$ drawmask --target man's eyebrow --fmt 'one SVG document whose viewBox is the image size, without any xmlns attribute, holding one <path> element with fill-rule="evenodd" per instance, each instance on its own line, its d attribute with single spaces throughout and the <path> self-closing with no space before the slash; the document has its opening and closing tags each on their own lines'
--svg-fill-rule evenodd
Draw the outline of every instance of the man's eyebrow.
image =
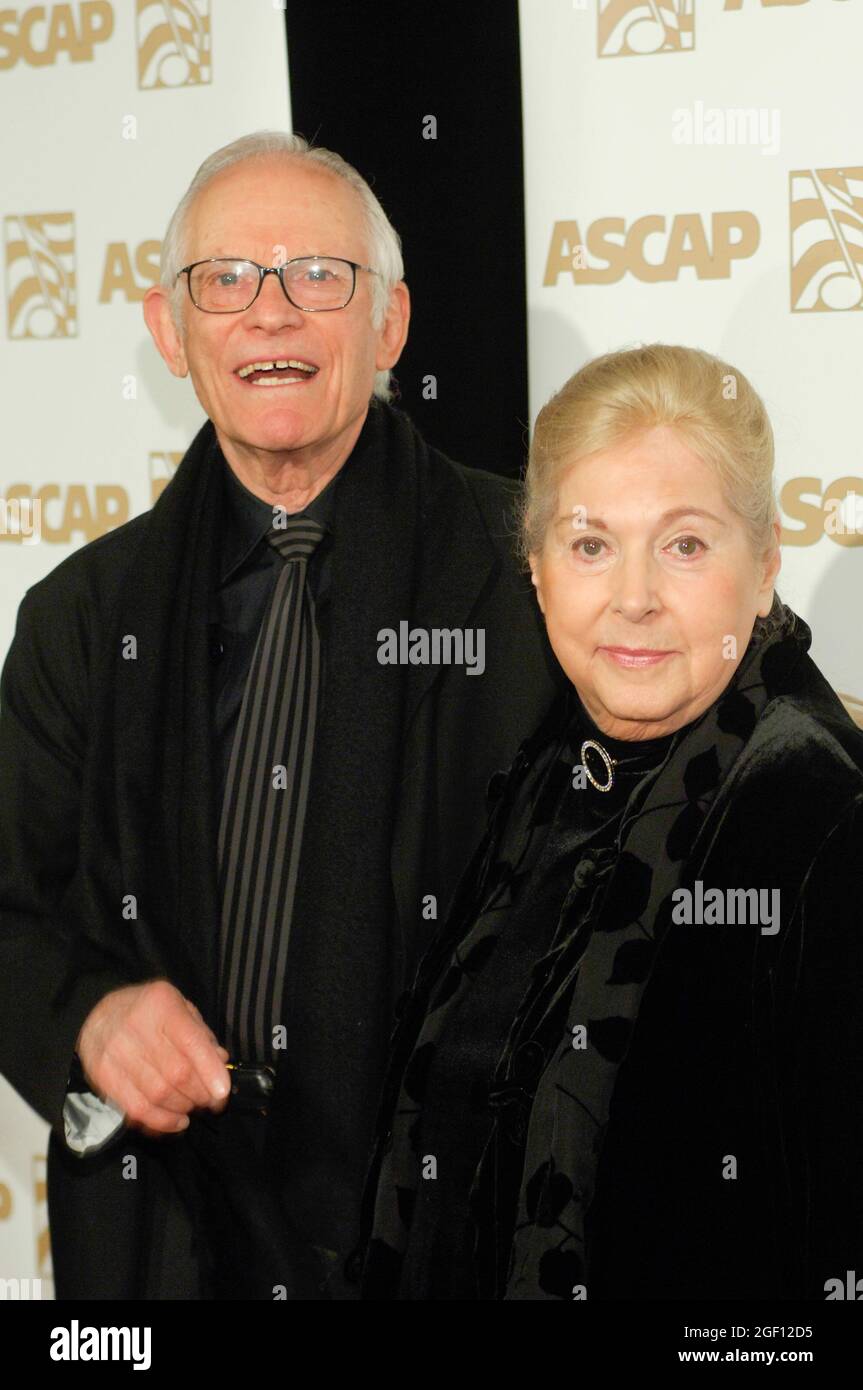
<svg viewBox="0 0 863 1390">
<path fill-rule="evenodd" d="M 724 528 L 727 524 L 723 519 L 706 509 L 688 505 L 669 509 L 662 514 L 657 520 L 657 527 L 684 516 L 695 516 L 702 517 L 712 520 Z M 610 529 L 605 521 L 600 516 L 584 518 L 584 527 L 608 532 Z M 564 522 L 572 523 L 573 516 L 572 512 L 561 516 L 556 524 Z"/>
</svg>

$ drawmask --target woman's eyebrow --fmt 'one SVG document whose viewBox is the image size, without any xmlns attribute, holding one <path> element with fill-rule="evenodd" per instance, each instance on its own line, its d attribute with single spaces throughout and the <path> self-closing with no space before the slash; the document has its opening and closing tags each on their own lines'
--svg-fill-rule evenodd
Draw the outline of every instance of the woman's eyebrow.
<svg viewBox="0 0 863 1390">
<path fill-rule="evenodd" d="M 727 524 L 723 519 L 706 509 L 693 506 L 681 506 L 667 510 L 658 518 L 656 523 L 657 527 L 684 516 L 696 516 L 708 518 L 724 528 Z M 609 525 L 599 516 L 589 517 L 584 518 L 584 527 L 599 530 L 610 531 Z M 564 522 L 572 523 L 572 512 L 561 515 L 556 524 Z"/>
</svg>

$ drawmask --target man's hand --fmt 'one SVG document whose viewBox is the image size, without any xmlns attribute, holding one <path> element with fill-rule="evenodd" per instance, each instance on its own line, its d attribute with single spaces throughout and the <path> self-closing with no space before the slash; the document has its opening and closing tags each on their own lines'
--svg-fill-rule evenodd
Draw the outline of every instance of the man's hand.
<svg viewBox="0 0 863 1390">
<path fill-rule="evenodd" d="M 196 1108 L 209 1108 L 219 1113 L 225 1108 L 230 1091 L 229 1074 L 224 1064 L 230 1055 L 207 1026 L 197 1008 L 166 980 L 160 979 L 111 991 L 91 1010 L 80 1031 L 75 1049 L 90 1088 L 102 1099 L 109 1099 L 124 1112 L 126 1123 L 153 1138 L 182 1131 L 189 1126 L 188 1113 Z"/>
</svg>

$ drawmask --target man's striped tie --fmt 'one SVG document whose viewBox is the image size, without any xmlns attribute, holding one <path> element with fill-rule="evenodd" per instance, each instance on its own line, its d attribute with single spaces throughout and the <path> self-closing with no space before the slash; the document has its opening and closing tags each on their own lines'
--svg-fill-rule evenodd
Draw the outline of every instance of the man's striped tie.
<svg viewBox="0 0 863 1390">
<path fill-rule="evenodd" d="M 234 736 L 221 815 L 218 847 L 221 902 L 220 981 L 220 1017 L 225 1027 L 225 1045 L 233 1057 L 259 1063 L 273 1061 L 273 1027 L 279 1024 L 289 935 L 311 770 L 320 680 L 320 646 L 306 574 L 308 559 L 325 533 L 320 523 L 280 512 L 266 538 L 285 559 L 260 629 Z"/>
</svg>

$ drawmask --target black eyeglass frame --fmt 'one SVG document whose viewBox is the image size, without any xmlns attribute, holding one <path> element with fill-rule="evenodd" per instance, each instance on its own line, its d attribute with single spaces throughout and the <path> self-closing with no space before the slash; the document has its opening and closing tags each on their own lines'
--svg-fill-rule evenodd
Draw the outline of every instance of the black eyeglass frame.
<svg viewBox="0 0 863 1390">
<path fill-rule="evenodd" d="M 187 274 L 187 285 L 191 301 L 198 311 L 219 314 L 246 312 L 258 298 L 266 274 L 276 274 L 285 296 L 292 305 L 303 312 L 333 312 L 346 308 L 355 294 L 358 270 L 364 270 L 375 275 L 381 274 L 376 269 L 344 258 L 319 254 L 292 258 L 286 261 L 281 266 L 265 267 L 247 257 L 233 256 L 225 256 L 204 258 L 180 269 L 175 278 L 175 282 L 183 274 Z M 222 310 L 218 309 L 204 309 L 195 302 L 191 289 L 191 271 L 199 265 L 216 261 L 242 261 L 255 267 L 259 274 L 258 286 L 252 299 L 243 309 Z M 350 295 L 343 305 L 317 308 L 311 308 L 297 304 L 291 297 L 286 286 L 283 272 L 287 267 L 300 261 L 314 261 L 316 260 L 335 260 L 350 266 L 352 271 L 352 285 Z"/>
</svg>

